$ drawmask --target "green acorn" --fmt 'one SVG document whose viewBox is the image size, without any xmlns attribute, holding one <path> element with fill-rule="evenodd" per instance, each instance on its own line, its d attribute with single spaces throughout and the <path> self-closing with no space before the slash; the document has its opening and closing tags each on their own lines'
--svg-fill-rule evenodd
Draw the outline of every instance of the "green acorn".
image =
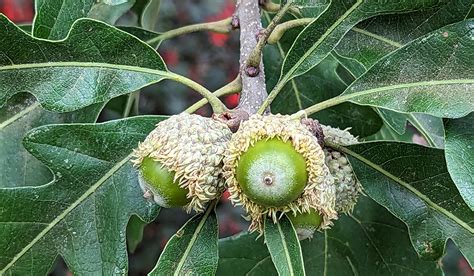
<svg viewBox="0 0 474 276">
<path fill-rule="evenodd" d="M 158 123 L 156 127 L 134 151 L 134 165 L 139 168 L 139 181 L 146 197 L 152 198 L 159 206 L 170 207 L 184 206 L 188 212 L 192 210 L 202 212 L 208 202 L 220 196 L 224 188 L 224 180 L 222 176 L 222 163 L 224 152 L 232 134 L 228 127 L 223 123 L 210 118 L 184 113 L 180 113 Z"/>
<path fill-rule="evenodd" d="M 362 187 L 360 183 L 357 179 L 346 157 L 343 153 L 337 151 L 329 148 L 324 148 L 326 166 L 327 165 L 331 173 L 335 179 L 336 193 L 336 211 L 338 212 L 351 213 L 362 190 Z M 328 126 L 322 126 L 325 138 L 325 141 L 330 141 L 337 144 L 344 145 L 349 145 L 358 143 L 358 140 L 347 130 L 342 130 Z"/>
<path fill-rule="evenodd" d="M 290 213 L 288 216 L 292 223 L 298 236 L 299 240 L 303 240 L 308 238 L 312 238 L 312 237 L 316 230 L 321 226 L 322 218 L 318 211 L 312 209 L 308 212 L 295 215 Z"/>
<path fill-rule="evenodd" d="M 291 213 L 296 214 L 308 212 L 312 209 L 317 210 L 322 216 L 321 228 L 326 228 L 331 224 L 331 220 L 336 218 L 337 214 L 334 209 L 335 203 L 335 188 L 333 184 L 333 179 L 324 161 L 324 153 L 317 140 L 299 120 L 290 119 L 290 116 L 276 115 L 263 116 L 259 115 L 253 115 L 248 120 L 243 122 L 229 143 L 224 160 L 224 174 L 233 205 L 242 205 L 251 221 L 250 230 L 262 230 L 263 217 L 268 216 L 277 221 L 277 213 Z"/>
</svg>

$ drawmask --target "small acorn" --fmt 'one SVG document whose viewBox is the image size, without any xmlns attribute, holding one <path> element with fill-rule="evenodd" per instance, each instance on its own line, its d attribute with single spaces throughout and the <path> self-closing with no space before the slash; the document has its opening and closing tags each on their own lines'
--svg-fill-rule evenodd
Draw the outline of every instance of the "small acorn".
<svg viewBox="0 0 474 276">
<path fill-rule="evenodd" d="M 227 144 L 232 134 L 228 127 L 223 123 L 210 118 L 185 113 L 181 113 L 158 123 L 156 127 L 134 151 L 132 161 L 139 170 L 139 181 L 145 197 L 151 198 L 162 207 L 173 207 L 184 206 L 188 213 L 192 210 L 202 212 L 208 202 L 220 196 L 224 189 L 224 180 L 222 176 L 222 161 Z"/>
<path fill-rule="evenodd" d="M 277 214 L 291 213 L 295 215 L 308 212 L 312 209 L 317 210 L 322 216 L 321 228 L 326 228 L 331 224 L 331 220 L 337 218 L 337 214 L 334 209 L 335 205 L 335 188 L 333 184 L 333 179 L 325 163 L 324 153 L 316 138 L 310 133 L 308 129 L 297 120 L 279 114 L 266 116 L 252 115 L 248 120 L 243 122 L 229 143 L 224 160 L 224 174 L 233 205 L 242 205 L 251 221 L 250 230 L 262 230 L 263 216 L 270 216 L 275 223 L 278 219 Z"/>
<path fill-rule="evenodd" d="M 308 212 L 295 215 L 291 213 L 288 214 L 288 217 L 291 221 L 294 227 L 300 241 L 301 240 L 311 238 L 315 232 L 319 227 L 321 225 L 322 219 L 321 215 L 316 210 L 312 209 Z"/>
<path fill-rule="evenodd" d="M 356 203 L 360 193 L 362 193 L 362 187 L 360 183 L 353 172 L 352 168 L 348 161 L 346 156 L 342 153 L 333 149 L 325 147 L 324 149 L 326 166 L 327 165 L 331 173 L 335 179 L 336 193 L 336 211 L 338 212 L 351 213 Z M 322 126 L 325 138 L 325 141 L 330 141 L 342 145 L 349 145 L 358 143 L 358 140 L 347 130 L 342 130 L 328 126 Z"/>
</svg>

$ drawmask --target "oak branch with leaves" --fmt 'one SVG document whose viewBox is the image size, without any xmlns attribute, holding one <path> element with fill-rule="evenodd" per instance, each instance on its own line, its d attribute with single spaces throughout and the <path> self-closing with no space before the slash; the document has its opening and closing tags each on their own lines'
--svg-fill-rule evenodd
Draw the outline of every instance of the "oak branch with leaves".
<svg viewBox="0 0 474 276">
<path fill-rule="evenodd" d="M 131 218 L 137 216 L 143 225 L 156 220 L 160 209 L 174 207 L 195 215 L 171 237 L 149 275 L 328 275 L 442 274 L 448 239 L 461 252 L 471 270 L 474 262 L 474 26 L 471 0 L 422 0 L 398 1 L 352 0 L 315 1 L 311 0 L 237 0 L 233 15 L 223 20 L 188 25 L 160 33 L 154 31 L 160 7 L 160 0 L 95 1 L 35 0 L 35 17 L 31 26 L 18 26 L 0 13 L 0 275 L 47 275 L 59 255 L 75 275 L 127 275 Z M 240 32 L 239 72 L 231 82 L 213 91 L 186 76 L 170 71 L 157 51 L 161 43 L 196 31 L 221 33 Z M 144 88 L 165 80 L 184 84 L 203 98 L 176 115 L 140 115 L 138 101 Z M 249 224 L 248 231 L 219 240 L 218 212 L 225 193 Z M 111 108 L 111 100 L 120 97 L 127 99 L 118 112 L 123 118 L 98 122 L 99 113 Z M 116 21 L 130 12 L 137 16 L 137 26 L 118 26 Z M 220 98 L 239 92 L 239 104 L 230 110 Z M 209 118 L 195 113 L 208 103 L 213 111 Z M 141 238 L 143 227 L 135 230 Z"/>
</svg>

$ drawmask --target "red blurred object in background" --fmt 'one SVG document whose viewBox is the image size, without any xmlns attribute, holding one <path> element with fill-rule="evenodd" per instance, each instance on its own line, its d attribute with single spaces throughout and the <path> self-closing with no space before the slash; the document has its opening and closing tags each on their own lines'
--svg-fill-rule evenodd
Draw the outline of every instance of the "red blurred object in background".
<svg viewBox="0 0 474 276">
<path fill-rule="evenodd" d="M 206 18 L 208 22 L 220 20 L 224 19 L 231 16 L 234 12 L 235 8 L 235 3 L 232 2 L 234 1 L 227 1 L 223 9 L 217 14 Z M 210 32 L 209 35 L 209 39 L 212 44 L 219 47 L 224 46 L 228 39 L 229 39 L 229 35 L 227 34 L 214 33 Z"/>
<path fill-rule="evenodd" d="M 161 53 L 161 55 L 163 59 L 167 65 L 175 66 L 178 65 L 179 61 L 179 57 L 177 51 L 175 50 L 166 50 Z"/>
<path fill-rule="evenodd" d="M 28 23 L 32 21 L 34 15 L 33 10 L 33 6 L 32 1 L 28 0 L 4 0 L 0 2 L 0 12 L 7 16 L 10 20 L 16 23 Z"/>
</svg>

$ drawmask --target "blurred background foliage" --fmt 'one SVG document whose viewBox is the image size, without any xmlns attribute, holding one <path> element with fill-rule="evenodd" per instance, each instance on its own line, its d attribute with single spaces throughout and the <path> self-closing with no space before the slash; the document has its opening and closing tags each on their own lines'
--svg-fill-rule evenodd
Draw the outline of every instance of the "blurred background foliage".
<svg viewBox="0 0 474 276">
<path fill-rule="evenodd" d="M 198 32 L 180 36 L 164 41 L 160 46 L 158 51 L 171 71 L 184 75 L 214 91 L 234 79 L 238 73 L 239 37 L 238 31 L 227 34 L 220 34 L 204 32 Z M 191 217 L 180 209 L 163 209 L 153 224 L 145 225 L 136 217 L 132 217 L 127 229 L 129 253 L 129 275 L 145 275 L 152 269 L 169 238 Z M 161 4 L 157 22 L 153 29 L 158 32 L 162 32 L 191 24 L 220 20 L 231 16 L 235 8 L 235 0 L 186 0 L 174 1 L 164 0 Z M 130 115 L 162 114 L 167 115 L 179 113 L 200 99 L 199 95 L 181 84 L 169 80 L 142 89 L 133 102 Z M 220 237 L 226 237 L 240 232 L 249 226 L 241 217 L 242 213 L 239 208 L 232 208 L 225 193 L 218 208 Z M 33 0 L 0 0 L 0 11 L 17 24 L 30 24 L 34 16 L 34 7 Z M 447 254 L 440 264 L 447 275 L 460 275 L 469 276 L 474 275 L 467 262 L 452 242 L 448 241 Z M 121 118 L 128 100 L 128 94 L 111 100 L 101 113 L 99 121 L 106 121 Z M 119 19 L 116 25 L 127 26 L 139 26 L 139 19 L 132 9 Z M 60 258 L 50 275 L 71 275 L 63 261 Z M 424 144 L 423 138 L 415 132 L 414 128 L 409 128 L 405 139 Z M 238 95 L 229 95 L 224 100 L 227 106 L 234 107 L 238 102 Z M 207 105 L 196 112 L 203 115 L 210 115 L 210 109 Z M 272 55 L 272 51 L 277 51 L 274 45 L 266 50 L 266 56 Z M 271 76 L 266 76 L 270 86 L 277 80 Z"/>
</svg>

